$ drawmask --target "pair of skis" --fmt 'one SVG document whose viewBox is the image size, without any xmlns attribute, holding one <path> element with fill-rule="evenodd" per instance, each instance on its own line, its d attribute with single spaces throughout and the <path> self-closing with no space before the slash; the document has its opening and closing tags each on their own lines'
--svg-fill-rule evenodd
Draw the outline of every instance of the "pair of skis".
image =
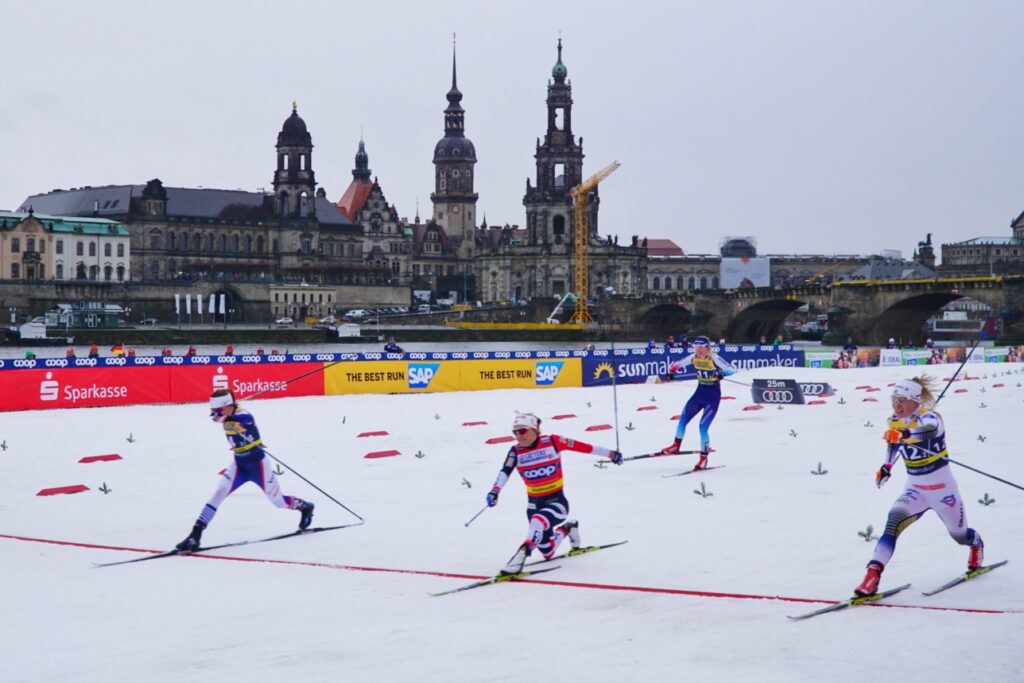
<svg viewBox="0 0 1024 683">
<path fill-rule="evenodd" d="M 531 570 L 526 570 L 511 574 L 500 574 L 449 590 L 430 594 L 435 597 L 457 593 L 480 587 L 499 583 L 515 581 L 558 569 L 561 565 Z M 583 547 L 576 549 L 548 558 L 527 563 L 523 566 L 535 566 L 571 557 L 621 545 L 629 541 L 621 541 L 608 544 Z"/>
<path fill-rule="evenodd" d="M 910 588 L 911 584 L 908 583 L 895 588 L 865 596 L 856 596 L 803 614 L 787 617 L 792 620 L 801 620 L 855 606 L 876 602 Z M 991 571 L 1006 564 L 1009 561 L 1005 560 L 1000 562 L 970 570 L 941 586 L 930 591 L 922 592 L 926 596 L 932 596 L 966 582 Z"/>
<path fill-rule="evenodd" d="M 703 454 L 702 450 L 688 450 L 675 453 L 652 453 L 626 457 L 623 460 L 624 462 L 636 460 L 660 457 L 665 457 L 677 455 L 686 455 Z M 666 475 L 662 475 L 662 478 L 669 478 L 688 475 L 697 472 L 721 468 L 725 465 L 718 465 L 709 467 L 693 468 L 677 473 Z M 708 453 L 715 452 L 712 448 Z"/>
<path fill-rule="evenodd" d="M 229 542 L 210 546 L 200 547 L 190 551 L 184 551 L 176 549 L 160 553 L 113 562 L 103 563 L 95 563 L 94 567 L 107 567 L 140 562 L 181 555 L 189 555 L 231 547 L 257 544 L 299 536 L 363 525 L 363 521 L 349 524 L 324 527 L 316 527 L 258 539 Z"/>
</svg>

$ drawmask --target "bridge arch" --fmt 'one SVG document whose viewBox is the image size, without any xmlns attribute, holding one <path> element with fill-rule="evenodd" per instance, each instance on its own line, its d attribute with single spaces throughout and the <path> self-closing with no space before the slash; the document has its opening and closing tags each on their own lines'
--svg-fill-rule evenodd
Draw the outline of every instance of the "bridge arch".
<svg viewBox="0 0 1024 683">
<path fill-rule="evenodd" d="M 645 311 L 638 319 L 637 323 L 662 330 L 667 334 L 677 335 L 682 333 L 686 333 L 690 330 L 693 323 L 693 315 L 691 311 L 679 303 L 665 303 L 656 305 Z"/>
<path fill-rule="evenodd" d="M 907 297 L 886 308 L 877 318 L 874 325 L 877 335 L 876 342 L 883 345 L 890 337 L 902 344 L 918 344 L 924 341 L 926 321 L 951 302 L 965 297 L 948 292 L 930 292 Z"/>
<path fill-rule="evenodd" d="M 742 343 L 756 342 L 763 336 L 770 340 L 774 339 L 777 335 L 783 333 L 783 323 L 786 318 L 800 307 L 804 306 L 808 302 L 797 299 L 785 298 L 757 302 L 737 312 L 735 316 L 731 318 L 726 328 L 725 337 L 729 342 Z"/>
</svg>

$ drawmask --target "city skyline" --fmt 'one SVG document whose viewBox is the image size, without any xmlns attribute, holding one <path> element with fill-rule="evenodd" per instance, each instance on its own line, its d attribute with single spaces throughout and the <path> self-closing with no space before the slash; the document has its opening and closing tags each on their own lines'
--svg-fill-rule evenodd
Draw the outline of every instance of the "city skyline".
<svg viewBox="0 0 1024 683">
<path fill-rule="evenodd" d="M 348 184 L 360 135 L 365 141 L 371 170 L 401 217 L 430 216 L 433 146 L 443 134 L 444 95 L 450 84 L 452 31 L 458 34 L 459 85 L 466 114 L 466 135 L 477 147 L 478 216 L 493 225 L 526 223 L 522 197 L 527 176 L 534 180 L 534 142 L 545 130 L 544 98 L 560 30 L 574 99 L 573 132 L 583 139 L 586 176 L 618 158 L 624 167 L 602 186 L 600 234 L 672 239 L 688 254 L 716 253 L 726 235 L 754 236 L 761 253 L 867 254 L 895 248 L 908 258 L 929 232 L 936 246 L 980 236 L 1010 234 L 1009 222 L 1024 208 L 1018 163 L 1024 137 L 1012 119 L 1021 102 L 1011 68 L 1023 55 L 1012 34 L 1024 11 L 1012 3 L 984 3 L 967 9 L 951 2 L 829 7 L 793 2 L 765 8 L 751 2 L 720 8 L 643 2 L 628 16 L 609 3 L 593 3 L 584 14 L 530 2 L 471 18 L 468 3 L 384 4 L 375 8 L 341 8 L 325 3 L 300 3 L 302 20 L 283 33 L 270 4 L 221 3 L 213 9 L 194 3 L 157 11 L 110 1 L 91 8 L 68 8 L 55 17 L 31 7 L 2 7 L 14 51 L 22 55 L 0 112 L 0 146 L 9 162 L 0 171 L 0 208 L 16 209 L 28 195 L 86 185 L 139 184 L 158 176 L 167 186 L 270 189 L 275 137 L 295 100 L 314 140 L 313 167 L 330 200 L 336 203 Z M 76 30 L 87 17 L 96 29 L 76 44 Z"/>
</svg>

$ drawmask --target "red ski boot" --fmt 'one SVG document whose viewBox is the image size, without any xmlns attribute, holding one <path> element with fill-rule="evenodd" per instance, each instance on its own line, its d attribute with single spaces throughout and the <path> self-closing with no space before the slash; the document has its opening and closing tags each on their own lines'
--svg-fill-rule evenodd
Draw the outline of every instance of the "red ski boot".
<svg viewBox="0 0 1024 683">
<path fill-rule="evenodd" d="M 971 546 L 968 561 L 968 572 L 982 567 L 984 563 L 984 544 L 979 541 L 979 544 Z"/>
<path fill-rule="evenodd" d="M 662 449 L 659 453 L 665 455 L 678 454 L 680 451 L 681 440 L 676 438 L 672 444 Z"/>
<path fill-rule="evenodd" d="M 877 592 L 881 574 L 885 566 L 873 561 L 867 565 L 867 572 L 865 577 L 861 584 L 854 590 L 855 595 L 864 597 L 872 595 Z"/>
</svg>

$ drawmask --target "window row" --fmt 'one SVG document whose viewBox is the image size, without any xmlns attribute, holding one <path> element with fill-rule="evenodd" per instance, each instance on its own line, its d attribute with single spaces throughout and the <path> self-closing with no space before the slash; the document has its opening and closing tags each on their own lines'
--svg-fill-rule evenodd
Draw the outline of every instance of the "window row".
<svg viewBox="0 0 1024 683">
<path fill-rule="evenodd" d="M 707 289 L 710 281 L 710 289 L 719 289 L 719 280 L 718 276 L 711 276 L 710 279 L 706 276 L 700 276 L 699 279 L 695 276 L 690 276 L 687 280 L 682 275 L 675 277 L 675 287 L 673 287 L 673 276 L 664 276 L 664 281 L 658 276 L 653 276 L 651 280 L 651 290 L 661 290 L 663 282 L 665 290 L 680 290 L 687 289 L 691 290 L 700 289 Z"/>
<path fill-rule="evenodd" d="M 73 269 L 74 279 L 96 281 L 100 279 L 101 268 L 96 265 L 87 266 L 81 262 Z M 114 281 L 115 277 L 118 282 L 124 282 L 126 271 L 123 265 L 115 267 L 108 265 L 102 268 L 103 281 Z M 25 264 L 24 271 L 25 279 L 46 279 L 45 264 L 39 263 L 37 264 Z M 10 271 L 11 279 L 22 279 L 22 263 L 12 263 Z M 59 263 L 55 266 L 54 279 L 61 280 L 65 279 L 65 269 L 63 264 Z"/>
</svg>

